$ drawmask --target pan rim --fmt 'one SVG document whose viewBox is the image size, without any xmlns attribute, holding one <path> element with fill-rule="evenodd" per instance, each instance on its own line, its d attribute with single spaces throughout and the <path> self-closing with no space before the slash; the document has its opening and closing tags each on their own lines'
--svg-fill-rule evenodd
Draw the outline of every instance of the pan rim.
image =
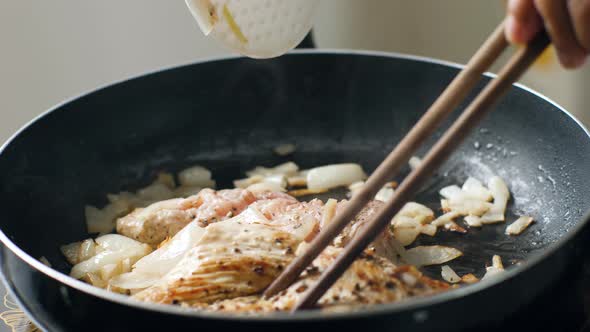
<svg viewBox="0 0 590 332">
<path fill-rule="evenodd" d="M 548 245 L 541 253 L 535 253 L 521 264 L 510 269 L 495 278 L 481 281 L 475 284 L 424 298 L 414 298 L 399 302 L 377 305 L 349 312 L 327 313 L 319 311 L 308 311 L 292 315 L 287 313 L 274 313 L 269 315 L 249 316 L 197 311 L 193 309 L 137 301 L 129 297 L 97 288 L 68 276 L 43 264 L 18 246 L 0 228 L 0 241 L 13 253 L 36 270 L 63 284 L 95 297 L 122 305 L 168 314 L 212 320 L 262 322 L 283 322 L 309 320 L 326 320 L 349 319 L 422 310 L 427 310 L 430 305 L 436 305 L 468 296 L 502 283 L 532 268 L 565 245 L 572 238 L 579 233 L 588 221 L 590 213 L 585 213 L 580 222 L 569 230 L 557 241 Z M 164 67 L 105 84 L 66 99 L 38 115 L 21 127 L 0 146 L 0 156 L 12 142 L 34 124 L 67 104 L 91 94 L 119 84 L 171 70 L 205 63 L 241 59 L 245 57 L 238 55 L 224 55 L 210 57 Z M 458 69 L 462 69 L 464 65 L 449 61 L 422 56 L 391 52 L 341 49 L 305 49 L 288 52 L 285 56 L 292 57 L 310 55 L 354 55 L 397 59 L 428 63 Z M 547 102 L 569 117 L 590 139 L 590 132 L 576 117 L 548 97 L 520 83 L 513 85 Z M 483 76 L 494 78 L 495 74 L 487 72 Z"/>
</svg>

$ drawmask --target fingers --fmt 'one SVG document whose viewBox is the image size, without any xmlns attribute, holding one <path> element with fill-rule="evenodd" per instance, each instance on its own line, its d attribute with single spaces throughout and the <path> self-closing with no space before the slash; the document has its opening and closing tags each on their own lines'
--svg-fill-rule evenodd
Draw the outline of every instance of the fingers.
<svg viewBox="0 0 590 332">
<path fill-rule="evenodd" d="M 578 41 L 568 6 L 567 0 L 534 0 L 535 7 L 541 15 L 546 29 L 551 38 L 553 44 L 557 51 L 560 61 L 565 68 L 575 68 L 580 66 L 584 63 L 587 53 L 586 51 Z"/>
<path fill-rule="evenodd" d="M 585 50 L 588 54 L 590 51 L 590 0 L 569 0 L 569 13 L 572 20 L 574 29 L 578 42 Z"/>
<path fill-rule="evenodd" d="M 535 7 L 534 0 L 510 0 L 508 3 L 508 16 L 506 22 L 506 37 L 511 43 L 524 44 L 530 41 L 542 28 L 542 21 Z"/>
</svg>

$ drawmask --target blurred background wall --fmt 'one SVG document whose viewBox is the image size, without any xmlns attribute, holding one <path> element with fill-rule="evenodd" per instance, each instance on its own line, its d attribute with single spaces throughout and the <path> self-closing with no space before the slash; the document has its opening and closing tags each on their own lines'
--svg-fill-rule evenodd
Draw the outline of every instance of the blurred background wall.
<svg viewBox="0 0 590 332">
<path fill-rule="evenodd" d="M 113 81 L 165 66 L 190 62 L 200 58 L 229 53 L 201 34 L 182 0 L 112 0 L 90 1 L 56 0 L 47 1 L 31 0 L 1 0 L 0 5 L 0 140 L 4 140 L 19 127 L 41 112 L 64 99 Z M 464 63 L 503 16 L 503 1 L 443 0 L 322 0 L 316 19 L 316 40 L 320 47 L 379 50 L 424 55 Z M 528 85 L 539 90 L 565 107 L 590 125 L 590 94 L 587 87 L 590 82 L 590 65 L 581 71 L 573 72 L 564 71 L 556 65 L 554 57 L 549 54 L 523 81 Z"/>
</svg>

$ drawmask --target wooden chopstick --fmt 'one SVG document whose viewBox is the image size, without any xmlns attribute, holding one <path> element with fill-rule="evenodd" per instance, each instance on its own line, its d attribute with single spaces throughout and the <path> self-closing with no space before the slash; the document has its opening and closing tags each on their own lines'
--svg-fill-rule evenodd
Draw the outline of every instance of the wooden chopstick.
<svg viewBox="0 0 590 332">
<path fill-rule="evenodd" d="M 291 285 L 303 271 L 363 208 L 390 179 L 394 177 L 423 143 L 440 125 L 468 94 L 482 78 L 482 74 L 489 68 L 508 46 L 507 42 L 504 36 L 504 24 L 502 23 L 495 30 L 456 77 L 404 138 L 369 177 L 364 185 L 349 202 L 341 212 L 336 215 L 332 221 L 313 241 L 304 255 L 297 257 L 265 291 L 264 296 L 269 297 L 277 293 Z"/>
<path fill-rule="evenodd" d="M 538 35 L 531 43 L 517 51 L 499 73 L 474 100 L 435 145 L 431 148 L 418 167 L 408 175 L 400 185 L 394 195 L 369 223 L 362 228 L 360 232 L 345 248 L 337 258 L 322 274 L 317 283 L 310 287 L 294 310 L 313 307 L 326 290 L 340 277 L 358 256 L 385 227 L 393 217 L 421 186 L 424 182 L 447 158 L 487 113 L 491 108 L 509 89 L 533 63 L 549 44 L 549 38 L 544 31 Z"/>
</svg>

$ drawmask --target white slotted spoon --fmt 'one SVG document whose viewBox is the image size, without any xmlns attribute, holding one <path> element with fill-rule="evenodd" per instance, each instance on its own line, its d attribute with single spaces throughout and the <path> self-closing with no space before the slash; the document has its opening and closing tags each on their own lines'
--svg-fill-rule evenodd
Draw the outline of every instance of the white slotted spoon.
<svg viewBox="0 0 590 332">
<path fill-rule="evenodd" d="M 203 33 L 213 38 L 230 49 L 252 58 L 269 58 L 282 55 L 297 46 L 305 37 L 312 28 L 313 18 L 319 0 L 185 0 L 187 5 Z"/>
</svg>

